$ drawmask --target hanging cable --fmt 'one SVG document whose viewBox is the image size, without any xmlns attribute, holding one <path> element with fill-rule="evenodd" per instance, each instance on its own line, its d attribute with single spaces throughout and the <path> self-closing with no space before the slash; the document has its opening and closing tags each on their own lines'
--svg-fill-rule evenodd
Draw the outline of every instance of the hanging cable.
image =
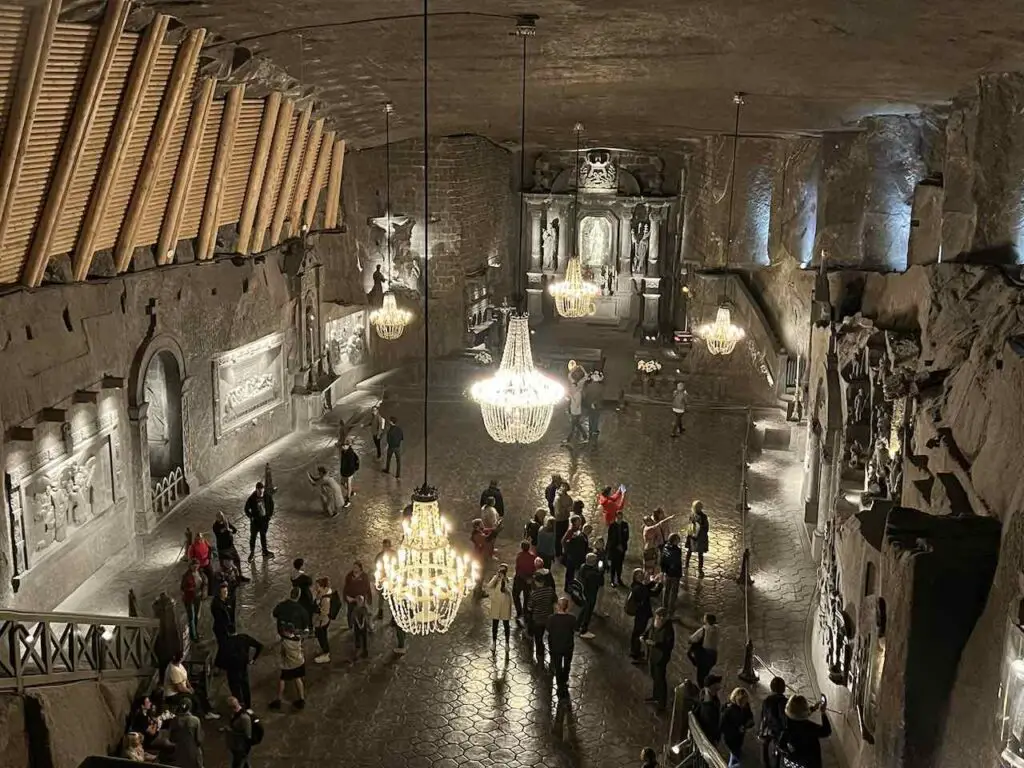
<svg viewBox="0 0 1024 768">
<path fill-rule="evenodd" d="M 430 356 L 429 339 L 430 335 L 429 306 L 430 285 L 429 280 L 429 225 L 430 221 L 429 186 L 429 149 L 428 52 L 428 0 L 423 0 L 423 132 L 423 149 L 424 167 L 423 171 L 424 191 L 424 219 L 423 223 L 424 239 L 424 346 L 423 431 L 423 494 L 429 493 L 428 474 L 428 410 L 430 370 L 429 360 Z"/>
<path fill-rule="evenodd" d="M 526 160 L 525 149 L 526 115 L 527 48 L 528 34 L 522 34 L 521 107 L 521 119 L 520 146 L 521 150 L 520 175 L 520 203 L 518 220 L 519 232 L 519 241 L 517 259 L 516 302 L 516 309 L 522 314 L 525 310 L 524 272 L 523 267 L 525 189 Z"/>
<path fill-rule="evenodd" d="M 574 257 L 579 257 L 577 239 L 578 211 L 578 207 L 580 180 L 580 168 L 581 136 L 583 129 L 582 123 L 577 122 L 574 127 L 574 131 L 576 135 L 575 181 L 574 190 L 574 198 L 572 216 L 572 243 L 571 252 Z"/>
<path fill-rule="evenodd" d="M 386 202 L 385 215 L 387 219 L 386 240 L 386 251 L 388 267 L 388 288 L 390 289 L 393 277 L 393 268 L 391 240 L 392 228 L 392 213 L 390 197 L 390 115 L 393 110 L 393 106 L 389 101 L 385 106 L 385 127 L 386 143 L 385 147 L 386 165 Z"/>
<path fill-rule="evenodd" d="M 725 259 L 725 268 L 728 269 L 731 253 L 733 240 L 732 231 L 734 204 L 736 185 L 736 177 L 740 120 L 740 113 L 743 102 L 744 93 L 736 92 L 734 96 L 734 102 L 736 106 L 734 127 L 732 161 L 730 184 L 730 192 L 727 223 L 727 237 Z"/>
</svg>

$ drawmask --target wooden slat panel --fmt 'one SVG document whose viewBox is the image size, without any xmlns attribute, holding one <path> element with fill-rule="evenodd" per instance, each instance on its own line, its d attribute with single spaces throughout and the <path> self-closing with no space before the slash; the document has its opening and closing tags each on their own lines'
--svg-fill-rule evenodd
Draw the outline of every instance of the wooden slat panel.
<svg viewBox="0 0 1024 768">
<path fill-rule="evenodd" d="M 22 7 L 0 5 L 0 136 L 2 136 L 11 106 L 18 77 L 19 66 L 24 49 L 30 18 L 29 9 Z"/>
<path fill-rule="evenodd" d="M 177 239 L 195 238 L 198 234 L 201 218 L 211 173 L 216 145 L 224 110 L 224 100 L 213 101 L 210 108 L 191 181 L 187 191 L 185 206 Z"/>
<path fill-rule="evenodd" d="M 331 162 L 325 204 L 325 228 L 334 229 L 338 227 L 342 181 L 342 177 L 345 149 L 345 142 L 341 140 L 335 142 L 332 150 L 333 154 Z"/>
<path fill-rule="evenodd" d="M 270 245 L 278 245 L 285 219 L 289 213 L 293 190 L 296 184 L 297 176 L 308 136 L 308 127 L 312 108 L 308 107 L 300 113 L 290 147 L 281 185 L 275 205 L 275 211 L 270 230 Z"/>
<path fill-rule="evenodd" d="M 225 99 L 224 110 L 216 145 L 211 172 L 204 203 L 197 242 L 196 258 L 201 261 L 211 258 L 215 248 L 220 209 L 222 205 L 226 182 L 244 97 L 245 86 L 242 84 L 231 87 Z"/>
<path fill-rule="evenodd" d="M 335 133 L 332 131 L 325 134 L 321 146 L 314 171 L 309 194 L 304 204 L 303 225 L 307 231 L 312 228 L 313 221 L 319 202 L 319 198 L 324 184 L 327 171 L 333 152 L 334 139 Z"/>
<path fill-rule="evenodd" d="M 285 157 L 292 141 L 298 120 L 294 115 L 294 103 L 289 101 L 282 106 L 270 153 L 266 175 L 261 192 L 256 218 L 253 229 L 251 247 L 246 248 L 246 253 L 259 252 L 263 246 L 264 236 L 274 211 L 283 176 L 282 171 Z"/>
<path fill-rule="evenodd" d="M 252 165 L 238 222 L 238 235 L 235 249 L 242 254 L 247 253 L 251 236 L 252 226 L 256 215 L 257 207 L 266 176 L 266 170 L 273 137 L 279 133 L 283 141 L 285 123 L 280 133 L 277 129 L 278 119 L 280 114 L 281 92 L 273 92 L 266 98 L 259 133 L 254 151 Z"/>
<path fill-rule="evenodd" d="M 235 133 L 225 185 L 224 193 L 218 211 L 218 226 L 238 222 L 245 194 L 251 172 L 255 149 L 261 127 L 264 101 L 260 100 L 245 100 L 242 105 L 238 124 Z"/>
<path fill-rule="evenodd" d="M 315 162 L 320 153 L 325 119 L 320 117 L 315 123 L 306 144 L 306 148 L 296 186 L 295 194 L 291 204 L 288 226 L 289 236 L 295 237 L 299 232 L 301 221 L 303 203 L 308 195 Z"/>
</svg>

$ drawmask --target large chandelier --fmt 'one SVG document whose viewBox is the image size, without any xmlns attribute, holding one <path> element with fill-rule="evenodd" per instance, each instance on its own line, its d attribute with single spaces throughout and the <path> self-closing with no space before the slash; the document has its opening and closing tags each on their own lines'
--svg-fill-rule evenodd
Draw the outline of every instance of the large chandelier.
<svg viewBox="0 0 1024 768">
<path fill-rule="evenodd" d="M 444 633 L 450 628 L 462 600 L 472 589 L 479 575 L 479 565 L 467 556 L 459 556 L 449 544 L 447 524 L 440 514 L 436 489 L 424 486 L 413 495 L 412 519 L 403 523 L 403 541 L 395 554 L 382 557 L 376 568 L 375 578 L 377 586 L 389 604 L 396 622 L 405 632 L 417 635 Z"/>
<path fill-rule="evenodd" d="M 731 320 L 731 310 L 727 305 L 723 304 L 718 307 L 715 322 L 702 325 L 696 329 L 696 335 L 704 341 L 709 352 L 714 355 L 728 355 L 733 352 L 737 344 L 746 337 L 743 329 L 733 324 Z"/>
<path fill-rule="evenodd" d="M 578 253 L 577 235 L 576 228 L 579 208 L 578 201 L 580 182 L 580 164 L 582 123 L 576 123 L 574 130 L 576 134 L 576 179 L 574 191 L 573 216 L 573 231 L 572 238 L 574 254 L 567 262 L 563 280 L 552 284 L 548 289 L 555 301 L 556 308 L 561 317 L 576 318 L 592 315 L 596 312 L 596 298 L 601 291 L 596 284 L 584 280 L 581 260 Z"/>
<path fill-rule="evenodd" d="M 381 307 L 370 313 L 370 321 L 380 338 L 387 340 L 396 340 L 402 335 L 407 325 L 411 323 L 413 316 L 411 311 L 398 307 L 395 296 L 390 290 L 383 294 L 383 303 Z"/>
<path fill-rule="evenodd" d="M 564 396 L 564 389 L 558 382 L 536 370 L 533 363 L 528 318 L 526 314 L 510 317 L 506 342 L 499 370 L 492 376 L 473 385 L 470 396 L 480 405 L 485 427 L 492 438 L 498 442 L 526 444 L 538 441 L 546 432 L 551 419 L 553 408 Z"/>
</svg>

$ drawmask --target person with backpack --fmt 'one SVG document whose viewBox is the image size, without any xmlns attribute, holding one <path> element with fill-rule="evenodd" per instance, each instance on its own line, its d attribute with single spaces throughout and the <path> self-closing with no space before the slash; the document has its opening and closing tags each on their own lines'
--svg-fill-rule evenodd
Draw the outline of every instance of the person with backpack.
<svg viewBox="0 0 1024 768">
<path fill-rule="evenodd" d="M 740 768 L 742 759 L 744 735 L 747 730 L 753 726 L 753 716 L 751 711 L 749 694 L 746 689 L 739 687 L 733 690 L 729 697 L 729 701 L 722 713 L 720 725 L 722 739 L 729 751 L 728 768 Z"/>
<path fill-rule="evenodd" d="M 622 579 L 622 571 L 626 554 L 628 550 L 630 527 L 624 516 L 623 509 L 618 509 L 615 520 L 608 528 L 606 535 L 606 541 L 609 564 L 609 578 L 611 586 L 624 586 Z"/>
<path fill-rule="evenodd" d="M 759 735 L 762 746 L 762 763 L 765 768 L 778 768 L 777 744 L 785 728 L 786 723 L 785 710 L 787 702 L 786 692 L 786 684 L 783 678 L 775 676 L 769 684 L 770 694 L 763 700 L 759 728 Z"/>
<path fill-rule="evenodd" d="M 545 660 L 544 640 L 547 629 L 547 620 L 552 614 L 557 598 L 550 571 L 545 567 L 534 572 L 534 584 L 527 602 L 527 612 L 529 616 L 531 632 L 534 640 L 536 658 L 539 665 L 543 668 Z"/>
<path fill-rule="evenodd" d="M 355 492 L 353 489 L 353 478 L 360 466 L 359 457 L 350 441 L 346 441 L 340 446 L 339 465 L 339 471 L 342 482 L 344 496 L 343 507 L 347 508 L 351 506 L 351 498 Z"/>
<path fill-rule="evenodd" d="M 329 577 L 323 576 L 316 580 L 313 596 L 314 605 L 313 624 L 315 636 L 322 652 L 313 659 L 314 663 L 327 663 L 331 662 L 328 630 L 331 622 L 337 615 L 340 610 L 340 599 L 331 587 Z"/>
<path fill-rule="evenodd" d="M 263 727 L 259 719 L 244 707 L 237 697 L 232 696 L 227 700 L 231 712 L 229 724 L 220 730 L 226 733 L 228 749 L 231 755 L 231 768 L 250 768 L 249 757 L 252 747 L 262 742 L 263 736 Z"/>
<path fill-rule="evenodd" d="M 293 562 L 293 571 L 291 577 L 291 584 L 294 589 L 298 589 L 300 593 L 298 602 L 306 612 L 308 623 L 302 626 L 294 625 L 299 629 L 309 632 L 313 627 L 312 617 L 316 610 L 313 592 L 313 579 L 304 570 L 304 558 L 296 558 Z"/>
<path fill-rule="evenodd" d="M 698 578 L 704 578 L 704 554 L 708 552 L 709 546 L 709 519 L 700 500 L 696 500 L 692 504 L 686 540 L 686 555 L 683 568 L 688 571 L 692 553 L 696 551 L 698 562 Z"/>
<path fill-rule="evenodd" d="M 512 586 L 508 577 L 508 565 L 503 563 L 499 566 L 496 575 L 488 582 L 486 590 L 490 601 L 489 615 L 492 625 L 492 652 L 496 649 L 499 622 L 504 625 L 505 646 L 507 650 L 510 640 L 510 625 L 513 602 L 512 595 Z"/>
<path fill-rule="evenodd" d="M 630 639 L 630 656 L 633 664 L 644 664 L 641 640 L 653 616 L 652 598 L 659 594 L 663 588 L 659 577 L 645 571 L 638 567 L 633 572 L 629 595 L 625 603 L 624 608 L 626 614 L 633 617 L 633 627 Z"/>
<path fill-rule="evenodd" d="M 822 768 L 822 760 L 820 740 L 831 736 L 832 729 L 827 714 L 827 699 L 823 694 L 818 704 L 810 706 L 804 696 L 794 695 L 788 700 L 785 710 L 786 721 L 784 730 L 779 739 L 778 746 L 781 765 L 785 768 Z M 809 718 L 814 711 L 820 711 L 821 723 L 816 723 Z"/>
<path fill-rule="evenodd" d="M 584 564 L 580 568 L 578 577 L 574 584 L 581 587 L 582 608 L 579 618 L 579 634 L 582 639 L 591 639 L 596 636 L 590 631 L 589 626 L 595 612 L 599 594 L 604 582 L 604 571 L 596 553 L 592 552 L 586 555 Z"/>
<path fill-rule="evenodd" d="M 683 553 L 680 546 L 681 538 L 676 532 L 669 536 L 668 542 L 663 547 L 661 556 L 660 565 L 664 578 L 663 606 L 670 617 L 674 616 L 683 569 Z"/>
<path fill-rule="evenodd" d="M 576 572 L 584 563 L 589 549 L 589 542 L 583 530 L 583 520 L 578 516 L 573 516 L 570 521 L 570 527 L 564 536 L 562 542 L 563 562 L 565 566 L 565 590 L 569 592 L 570 586 L 574 580 Z"/>
<path fill-rule="evenodd" d="M 715 614 L 704 614 L 702 626 L 695 631 L 689 638 L 690 646 L 687 653 L 688 657 L 695 666 L 698 685 L 705 686 L 705 680 L 717 662 L 718 655 L 719 629 Z"/>
</svg>

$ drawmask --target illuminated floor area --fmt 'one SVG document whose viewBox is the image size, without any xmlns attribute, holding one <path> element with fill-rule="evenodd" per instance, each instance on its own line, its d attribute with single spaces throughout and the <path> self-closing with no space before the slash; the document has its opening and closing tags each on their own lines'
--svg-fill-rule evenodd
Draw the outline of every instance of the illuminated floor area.
<svg viewBox="0 0 1024 768">
<path fill-rule="evenodd" d="M 265 717 L 267 737 L 258 754 L 260 765 L 305 766 L 320 758 L 336 758 L 348 766 L 623 766 L 635 764 L 641 746 L 663 744 L 669 723 L 642 702 L 651 692 L 645 671 L 627 663 L 628 629 L 621 592 L 608 601 L 610 617 L 596 621 L 594 640 L 578 641 L 571 681 L 571 705 L 558 707 L 550 679 L 533 669 L 528 644 L 514 632 L 510 654 L 491 657 L 486 605 L 466 601 L 449 635 L 411 641 L 409 654 L 398 660 L 389 653 L 394 639 L 388 630 L 371 635 L 371 659 L 353 664 L 350 637 L 339 629 L 333 631 L 334 659 L 331 665 L 308 664 L 306 711 Z M 522 525 L 539 503 L 550 472 L 563 473 L 592 510 L 597 489 L 622 481 L 630 487 L 629 518 L 638 545 L 641 512 L 659 505 L 682 515 L 694 498 L 702 498 L 711 515 L 711 547 L 704 581 L 686 584 L 671 682 L 689 672 L 682 632 L 694 628 L 701 612 L 716 611 L 723 627 L 721 666 L 728 689 L 735 684 L 744 645 L 742 592 L 734 581 L 742 547 L 736 507 L 745 416 L 736 412 L 697 412 L 684 438 L 671 441 L 668 409 L 648 406 L 605 415 L 598 449 L 572 452 L 560 446 L 565 427 L 560 413 L 542 444 L 524 448 L 503 447 L 488 440 L 476 411 L 465 403 L 432 406 L 430 480 L 440 488 L 443 511 L 454 525 L 453 544 L 469 547 L 469 521 L 477 514 L 479 494 L 491 476 L 501 481 L 507 510 L 506 533 L 498 539 L 501 559 L 513 560 Z M 123 612 L 128 586 L 134 586 L 145 607 L 162 588 L 175 595 L 181 566 L 176 562 L 184 526 L 207 530 L 218 510 L 239 520 L 245 497 L 269 460 L 280 491 L 270 539 L 278 558 L 267 562 L 257 556 L 253 582 L 238 592 L 241 628 L 269 644 L 274 636 L 270 610 L 287 593 L 291 558 L 303 556 L 312 575 L 326 574 L 339 584 L 355 558 L 371 562 L 382 538 L 398 532 L 398 513 L 423 475 L 418 407 L 402 402 L 393 409 L 408 434 L 402 482 L 378 472 L 367 435 L 359 435 L 362 462 L 354 505 L 337 519 L 325 519 L 305 473 L 319 462 L 334 465 L 331 435 L 325 431 L 294 436 L 253 459 L 200 495 L 147 541 L 148 560 L 120 574 L 98 574 L 61 607 L 72 611 Z M 800 567 L 799 516 L 780 501 L 774 506 L 754 506 L 751 528 L 757 548 L 752 626 L 763 660 L 801 682 L 807 679 L 802 653 L 814 570 Z M 752 483 L 783 498 L 800 462 L 795 453 L 781 453 L 754 465 Z M 273 652 L 253 667 L 255 706 L 265 714 L 276 676 Z M 208 726 L 208 764 L 221 764 L 223 746 Z M 750 737 L 751 761 L 758 746 Z M 761 694 L 769 674 L 762 672 Z"/>
</svg>

